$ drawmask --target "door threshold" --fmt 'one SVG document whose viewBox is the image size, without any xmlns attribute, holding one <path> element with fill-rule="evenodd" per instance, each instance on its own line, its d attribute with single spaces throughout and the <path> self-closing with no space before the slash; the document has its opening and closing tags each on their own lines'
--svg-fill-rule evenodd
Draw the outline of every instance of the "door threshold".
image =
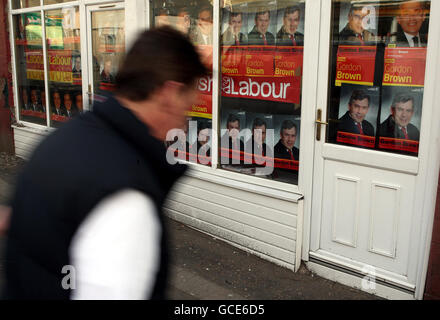
<svg viewBox="0 0 440 320">
<path fill-rule="evenodd" d="M 309 257 L 309 261 L 305 261 L 306 265 L 311 271 L 324 278 L 330 280 L 346 285 L 383 298 L 395 300 L 414 300 L 415 290 L 410 290 L 384 280 L 375 278 L 373 286 L 369 285 L 366 288 L 364 284 L 367 278 L 368 283 L 368 276 L 362 273 L 345 266 L 326 261 L 313 256 L 312 253 Z"/>
</svg>

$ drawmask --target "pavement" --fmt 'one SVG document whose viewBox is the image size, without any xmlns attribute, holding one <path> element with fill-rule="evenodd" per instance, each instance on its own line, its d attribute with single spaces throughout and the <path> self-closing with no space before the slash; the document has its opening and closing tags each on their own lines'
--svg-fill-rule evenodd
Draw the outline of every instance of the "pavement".
<svg viewBox="0 0 440 320">
<path fill-rule="evenodd" d="M 168 284 L 167 295 L 170 300 L 374 300 L 380 298 L 363 292 L 322 278 L 312 273 L 303 265 L 296 273 L 241 250 L 211 236 L 193 229 L 179 222 L 167 219 L 170 241 L 171 272 Z M 15 178 L 24 162 L 17 158 L 15 165 L 13 160 L 9 166 L 3 166 L 0 162 L 0 204 L 5 202 L 8 194 L 12 192 L 14 186 Z M 4 281 L 4 252 L 5 238 L 0 237 L 0 289 Z"/>
</svg>

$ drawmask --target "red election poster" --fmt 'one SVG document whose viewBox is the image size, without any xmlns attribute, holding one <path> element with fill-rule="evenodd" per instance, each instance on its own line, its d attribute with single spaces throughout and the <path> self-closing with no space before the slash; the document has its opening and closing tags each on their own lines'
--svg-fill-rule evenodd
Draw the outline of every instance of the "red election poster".
<svg viewBox="0 0 440 320">
<path fill-rule="evenodd" d="M 222 95 L 226 97 L 243 98 L 274 101 L 288 103 L 300 103 L 301 82 L 303 58 L 303 47 L 285 47 L 281 48 L 273 47 L 252 46 L 246 47 L 229 47 L 222 54 Z"/>
<path fill-rule="evenodd" d="M 388 86 L 422 87 L 424 86 L 426 55 L 427 53 L 426 48 L 385 48 L 384 69 L 383 85 Z"/>
<path fill-rule="evenodd" d="M 44 65 L 43 54 L 41 50 L 30 50 L 25 52 L 26 58 L 26 65 L 27 79 L 32 80 L 44 80 Z"/>
<path fill-rule="evenodd" d="M 340 86 L 344 83 L 373 86 L 374 82 L 376 47 L 374 46 L 344 46 L 342 45 L 338 47 L 337 60 L 335 85 Z"/>
<path fill-rule="evenodd" d="M 205 118 L 212 119 L 212 89 L 213 81 L 211 76 L 206 76 L 199 79 L 197 87 L 199 92 L 198 100 L 197 103 L 192 105 L 190 109 L 186 112 L 186 116 L 193 117 L 200 117 Z"/>
<path fill-rule="evenodd" d="M 48 50 L 49 58 L 49 68 L 50 72 L 49 73 L 50 81 L 64 83 L 73 83 L 72 66 L 72 54 L 70 50 Z"/>
</svg>

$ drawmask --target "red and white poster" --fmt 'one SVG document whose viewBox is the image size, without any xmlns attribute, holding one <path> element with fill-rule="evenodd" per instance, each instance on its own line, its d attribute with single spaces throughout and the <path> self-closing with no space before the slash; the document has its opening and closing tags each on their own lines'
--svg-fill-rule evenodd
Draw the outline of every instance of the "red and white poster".
<svg viewBox="0 0 440 320">
<path fill-rule="evenodd" d="M 279 48 L 274 46 L 270 47 L 256 46 L 247 46 L 233 47 L 228 47 L 222 54 L 222 95 L 226 97 L 239 98 L 243 98 L 274 101 L 286 103 L 300 103 L 302 69 L 303 61 L 303 47 L 287 47 Z"/>
<path fill-rule="evenodd" d="M 426 48 L 385 48 L 384 67 L 383 85 L 386 86 L 424 87 L 426 58 Z"/>
<path fill-rule="evenodd" d="M 375 63 L 376 53 L 376 46 L 346 46 L 342 45 L 338 47 L 337 60 L 335 85 L 340 87 L 343 83 L 373 86 L 374 82 Z"/>
</svg>

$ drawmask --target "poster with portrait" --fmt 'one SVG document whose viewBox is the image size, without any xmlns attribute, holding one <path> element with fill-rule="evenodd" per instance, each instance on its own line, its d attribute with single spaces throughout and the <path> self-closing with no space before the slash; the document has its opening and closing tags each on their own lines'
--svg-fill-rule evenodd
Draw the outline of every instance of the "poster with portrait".
<svg viewBox="0 0 440 320">
<path fill-rule="evenodd" d="M 275 39 L 277 31 L 277 6 L 275 0 L 266 6 L 248 5 L 248 16 L 247 20 L 248 40 L 248 45 L 257 45 L 262 46 L 271 45 L 275 45 Z M 263 34 L 265 35 L 265 39 L 263 38 Z"/>
<path fill-rule="evenodd" d="M 382 94 L 382 105 L 380 117 L 379 140 L 379 148 L 391 151 L 414 154 L 418 154 L 420 135 L 423 95 L 424 88 L 404 87 L 396 87 L 390 86 L 388 87 L 383 87 Z"/>
<path fill-rule="evenodd" d="M 343 84 L 341 90 L 341 95 L 340 99 L 336 138 L 337 142 L 341 144 L 347 144 L 351 146 L 356 146 L 370 148 L 375 148 L 375 138 L 377 130 L 377 118 L 380 100 L 380 94 L 379 87 L 371 87 L 348 84 Z"/>
<path fill-rule="evenodd" d="M 361 33 L 364 35 L 364 41 L 370 41 L 371 36 L 377 35 L 378 31 L 378 9 L 375 2 L 369 1 L 358 1 L 354 2 L 341 2 L 339 16 L 339 25 L 340 41 L 348 41 L 355 40 L 354 37 L 348 37 L 349 33 L 351 35 Z M 353 11 L 350 16 L 350 10 L 353 6 Z"/>
<path fill-rule="evenodd" d="M 303 46 L 304 40 L 304 26 L 305 6 L 305 2 L 289 2 L 283 3 L 278 1 L 277 21 L 276 34 L 276 46 Z"/>
<path fill-rule="evenodd" d="M 240 46 L 248 44 L 247 35 L 249 31 L 248 28 L 248 24 L 247 3 L 243 3 L 232 7 L 227 7 L 223 8 L 222 12 L 221 35 L 221 46 Z"/>
</svg>

